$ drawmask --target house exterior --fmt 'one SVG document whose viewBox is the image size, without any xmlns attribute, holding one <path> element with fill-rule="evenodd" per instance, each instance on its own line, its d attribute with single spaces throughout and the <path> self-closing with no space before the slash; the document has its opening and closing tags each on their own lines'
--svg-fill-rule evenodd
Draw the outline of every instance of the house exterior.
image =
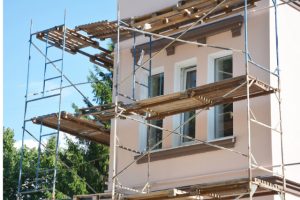
<svg viewBox="0 0 300 200">
<path fill-rule="evenodd" d="M 142 190 L 148 181 L 150 191 L 156 191 L 190 185 L 204 184 L 248 178 L 248 159 L 234 152 L 248 153 L 247 115 L 247 100 L 234 102 L 217 106 L 200 112 L 195 119 L 178 128 L 181 124 L 199 111 L 192 111 L 166 117 L 162 119 L 149 121 L 150 123 L 164 128 L 164 131 L 153 128 L 149 128 L 144 124 L 130 119 L 117 119 L 117 126 L 118 144 L 144 153 L 148 146 L 152 147 L 163 139 L 163 142 L 152 149 L 149 164 L 147 156 L 134 163 L 118 176 L 118 182 L 127 187 Z M 235 50 L 244 50 L 244 26 L 243 13 L 241 12 L 222 19 L 195 27 L 187 40 L 191 40 L 223 47 L 231 47 L 234 51 L 198 46 L 190 44 L 181 44 L 163 51 L 152 59 L 151 88 L 150 97 L 170 94 L 203 85 L 232 78 L 245 74 L 245 67 L 244 54 Z M 298 59 L 300 55 L 298 47 L 300 43 L 300 28 L 297 24 L 300 19 L 300 11 L 288 5 L 278 6 L 279 53 L 281 72 L 282 112 L 284 159 L 284 163 L 294 163 L 299 162 L 299 157 L 296 152 L 300 152 L 300 129 L 297 122 L 300 109 L 297 105 L 298 101 L 298 75 L 300 71 Z M 252 153 L 258 165 L 273 170 L 274 174 L 258 169 L 253 169 L 253 176 L 265 176 L 281 174 L 281 167 L 280 135 L 277 131 L 279 120 L 278 102 L 275 93 L 250 99 L 251 112 L 256 119 L 275 128 L 270 129 L 251 121 L 251 133 Z M 268 0 L 263 0 L 256 3 L 256 7 L 249 10 L 248 32 L 249 36 L 249 50 L 252 60 L 271 71 L 276 71 L 276 61 L 274 9 L 263 9 L 273 4 Z M 120 44 L 120 53 L 119 90 L 121 94 L 133 95 L 132 74 L 134 60 L 133 51 L 133 39 L 123 39 Z M 158 0 L 120 0 L 120 7 L 121 18 L 144 15 L 177 4 L 177 0 L 162 1 Z M 277 88 L 277 79 L 269 73 L 250 63 L 250 75 L 272 86 Z M 137 157 L 136 153 L 117 148 L 117 174 Z M 136 39 L 137 59 L 147 60 L 149 56 L 148 37 L 140 34 Z M 300 165 L 291 165 L 285 167 L 285 178 L 300 183 Z M 180 134 L 225 147 L 236 152 L 211 147 L 176 134 L 169 134 L 168 130 L 175 130 Z M 148 89 L 140 84 L 135 86 L 135 98 L 139 100 L 148 98 Z M 136 82 L 148 85 L 148 71 L 139 68 L 136 73 Z M 153 37 L 152 56 L 161 48 L 163 41 Z M 279 196 L 272 196 L 255 197 L 255 199 L 279 199 Z M 131 103 L 130 99 L 120 96 L 120 102 Z M 287 194 L 286 199 L 290 200 L 299 199 L 299 197 Z M 112 177 L 113 159 L 110 158 L 110 181 Z M 144 121 L 141 117 L 133 116 L 137 119 Z M 111 145 L 111 156 L 113 153 L 113 145 Z M 112 136 L 110 144 L 114 144 Z M 146 54 L 142 56 L 142 49 Z M 113 136 L 113 126 L 111 133 Z"/>
</svg>

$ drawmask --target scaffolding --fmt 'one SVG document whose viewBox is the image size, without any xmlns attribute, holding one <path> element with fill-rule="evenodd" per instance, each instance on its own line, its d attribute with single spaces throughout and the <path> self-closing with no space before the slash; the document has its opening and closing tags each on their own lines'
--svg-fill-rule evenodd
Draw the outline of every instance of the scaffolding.
<svg viewBox="0 0 300 200">
<path fill-rule="evenodd" d="M 176 10 L 172 7 L 144 16 L 121 20 L 120 2 L 118 0 L 117 13 L 117 20 L 112 22 L 103 21 L 79 26 L 74 30 L 66 28 L 65 24 L 40 32 L 30 34 L 30 40 L 29 53 L 33 45 L 45 58 L 45 66 L 43 88 L 42 97 L 34 99 L 28 99 L 28 89 L 26 90 L 25 109 L 23 129 L 23 139 L 25 134 L 29 134 L 39 142 L 39 154 L 40 154 L 43 136 L 50 136 L 42 133 L 44 126 L 56 129 L 56 156 L 52 179 L 52 198 L 55 199 L 56 165 L 60 130 L 79 137 L 111 146 L 112 166 L 111 195 L 104 194 L 105 198 L 116 199 L 190 199 L 196 198 L 238 199 L 247 197 L 251 200 L 256 196 L 280 194 L 281 199 L 285 199 L 286 192 L 300 197 L 300 184 L 286 179 L 283 149 L 283 134 L 281 110 L 281 87 L 277 14 L 278 6 L 288 4 L 294 5 L 295 1 L 286 1 L 279 4 L 276 0 L 272 0 L 274 5 L 260 9 L 274 8 L 275 12 L 276 62 L 276 68 L 274 72 L 254 61 L 251 57 L 248 45 L 248 14 L 259 0 L 238 0 L 230 1 L 226 0 L 216 1 L 192 0 L 180 1 Z M 237 154 L 247 159 L 248 167 L 248 178 L 204 184 L 185 186 L 159 191 L 151 191 L 150 176 L 150 164 L 151 158 L 154 154 L 153 150 L 171 135 L 176 135 L 206 146 L 212 148 L 220 149 Z M 228 50 L 244 55 L 245 75 L 189 89 L 185 91 L 156 97 L 151 97 L 152 60 L 165 50 L 170 54 L 174 53 L 174 46 L 181 44 L 181 43 L 224 50 Z M 211 107 L 232 102 L 247 100 L 247 119 L 248 153 L 240 152 L 219 143 L 210 142 L 183 135 L 179 131 L 183 126 Z M 100 106 L 93 106 L 78 88 L 63 73 L 63 51 L 73 54 L 78 53 L 88 57 L 90 61 L 107 69 L 114 72 L 114 103 Z M 244 34 L 244 49 L 237 49 L 209 44 L 206 43 L 206 38 L 199 38 L 194 42 L 183 37 L 199 25 L 203 25 L 220 20 L 242 12 L 243 12 Z M 280 134 L 281 165 L 281 174 L 276 174 L 273 170 L 273 166 L 261 166 L 256 160 L 252 152 L 251 137 L 252 139 L 251 123 L 257 124 Z M 151 147 L 142 152 L 121 145 L 118 135 L 118 119 L 132 120 L 153 128 L 166 131 L 168 134 Z M 60 106 L 62 87 L 61 83 L 58 95 L 45 96 L 45 83 L 55 78 L 66 79 L 89 103 L 89 107 L 80 109 L 81 115 L 75 116 L 62 111 Z M 273 127 L 257 120 L 250 104 L 252 98 L 266 95 L 275 95 L 278 101 L 279 123 L 279 129 Z M 125 173 L 128 168 L 138 162 L 147 162 L 147 179 L 142 191 L 122 185 L 118 178 L 121 174 Z M 26 115 L 27 103 L 53 97 L 60 96 L 58 113 L 27 119 Z M 120 81 L 119 77 L 121 62 L 121 51 L 120 42 L 133 37 L 133 63 L 132 72 Z M 183 122 L 175 130 L 170 130 L 151 124 L 149 120 L 162 118 L 180 113 L 197 110 L 195 114 Z M 250 75 L 249 70 L 250 64 L 278 79 L 276 88 Z M 117 170 L 117 151 L 118 147 L 134 154 L 134 161 L 130 162 L 121 170 Z M 31 191 L 22 191 L 22 158 L 21 159 L 18 191 L 19 195 L 30 192 L 37 192 L 46 187 L 39 187 L 40 181 L 39 159 L 35 181 L 36 187 Z M 113 58 L 111 52 L 101 47 L 95 38 L 102 40 L 110 38 L 117 44 Z M 112 120 L 113 126 L 111 133 L 98 123 L 92 122 L 78 118 L 85 115 L 94 116 L 99 122 Z M 62 50 L 62 58 L 55 60 L 50 60 L 47 55 L 47 49 L 53 46 Z M 26 123 L 30 121 L 40 125 L 40 138 L 38 139 L 26 129 Z M 130 78 L 132 79 L 132 94 L 121 94 L 120 85 Z M 136 95 L 136 85 L 147 88 L 148 98 L 143 100 L 137 100 Z M 45 78 L 47 64 L 51 65 L 61 74 L 57 77 Z M 46 53 L 42 52 L 31 40 L 34 35 L 40 40 L 46 42 Z M 144 35 L 149 38 L 146 49 L 136 44 L 136 37 L 140 35 Z M 147 85 L 136 80 L 138 70 L 146 71 L 148 78 Z M 102 52 L 100 54 L 92 55 L 81 50 L 86 47 L 92 47 Z M 257 177 L 252 174 L 254 169 L 270 174 L 266 177 Z M 240 33 L 237 27 L 242 28 L 239 20 L 236 25 L 230 28 L 233 35 Z M 155 41 L 161 39 L 167 40 L 160 47 L 154 46 Z M 132 102 L 126 104 L 119 101 L 120 97 L 126 98 Z M 29 55 L 27 82 L 28 87 L 31 55 Z M 143 57 L 146 53 L 150 57 L 143 63 Z M 57 68 L 56 62 L 61 62 L 61 68 Z M 124 190 L 136 194 L 123 194 Z M 85 32 L 87 36 L 80 34 L 79 30 Z M 22 142 L 22 156 L 24 143 Z M 155 47 L 155 53 L 152 52 Z"/>
<path fill-rule="evenodd" d="M 17 199 L 23 199 L 24 195 L 39 193 L 52 192 L 52 199 L 55 199 L 57 178 L 57 165 L 59 161 L 66 169 L 72 168 L 60 159 L 58 154 L 60 133 L 62 131 L 75 136 L 107 145 L 109 145 L 109 130 L 101 123 L 76 117 L 73 115 L 62 110 L 61 106 L 62 102 L 62 90 L 69 88 L 74 88 L 76 92 L 83 97 L 86 104 L 92 107 L 93 105 L 85 95 L 80 90 L 78 86 L 91 83 L 92 82 L 74 83 L 64 74 L 64 51 L 73 54 L 80 54 L 87 57 L 91 63 L 104 67 L 108 70 L 112 70 L 113 58 L 110 51 L 100 46 L 99 42 L 93 40 L 66 27 L 65 23 L 66 15 L 65 11 L 63 24 L 46 30 L 32 33 L 32 21 L 30 27 L 29 52 L 28 59 L 24 117 L 22 129 L 23 128 L 19 176 L 18 183 Z M 42 85 L 42 91 L 29 93 L 30 80 L 32 73 L 32 68 L 31 63 L 33 59 L 32 52 L 33 47 L 44 59 Z M 31 161 L 36 168 L 34 177 L 28 172 L 23 172 L 23 160 L 26 135 L 38 143 L 38 157 L 37 161 Z M 57 98 L 51 102 L 57 102 L 57 112 L 51 114 L 35 117 L 36 115 L 32 116 L 32 113 L 28 114 L 30 104 L 38 102 L 43 106 L 45 106 L 43 101 Z M 41 168 L 41 158 L 42 152 L 46 152 L 48 157 L 54 156 L 54 163 L 52 168 Z M 49 149 L 44 143 L 45 139 L 49 139 L 51 137 L 55 137 L 55 149 Z M 90 54 L 82 49 L 87 48 L 88 46 L 101 52 L 94 55 Z M 43 51 L 35 41 L 35 38 L 45 43 L 46 45 Z M 29 121 L 40 126 L 39 130 L 32 126 L 28 125 Z M 58 80 L 58 87 L 50 88 L 57 84 L 52 82 Z M 86 183 L 91 191 L 96 192 L 88 183 Z M 70 85 L 62 85 L 64 80 Z M 76 174 L 80 180 L 85 180 L 77 174 Z M 49 131 L 54 129 L 56 131 Z"/>
</svg>

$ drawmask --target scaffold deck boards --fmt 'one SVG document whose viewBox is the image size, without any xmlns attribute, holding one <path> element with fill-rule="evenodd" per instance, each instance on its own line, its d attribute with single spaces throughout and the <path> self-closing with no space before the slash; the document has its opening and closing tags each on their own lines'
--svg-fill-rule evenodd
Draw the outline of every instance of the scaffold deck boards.
<svg viewBox="0 0 300 200">
<path fill-rule="evenodd" d="M 66 34 L 65 41 L 65 51 L 66 51 L 72 54 L 80 53 L 88 57 L 90 61 L 101 66 L 108 68 L 112 68 L 113 64 L 113 57 L 110 51 L 106 49 L 101 47 L 98 42 L 87 37 L 79 33 L 74 30 L 67 28 L 63 26 L 56 26 L 54 27 L 37 33 L 36 36 L 39 39 L 51 45 L 61 49 L 63 48 L 63 42 L 64 34 Z M 92 47 L 100 51 L 100 53 L 93 55 L 81 50 L 88 47 Z"/>
<path fill-rule="evenodd" d="M 234 199 L 240 196 L 244 198 L 249 196 L 249 180 L 244 178 L 245 179 L 235 179 L 226 181 L 211 183 L 195 185 L 180 187 L 177 189 L 169 189 L 158 191 L 151 192 L 146 194 L 136 194 L 128 195 L 123 198 L 126 200 L 142 200 L 147 199 L 149 200 L 154 199 L 158 200 L 159 199 L 213 199 Z M 280 178 L 273 176 L 267 177 L 257 177 L 256 179 L 262 180 L 267 184 L 272 185 L 277 187 L 275 188 L 282 188 L 282 181 Z M 300 195 L 300 184 L 289 180 L 287 180 L 287 187 L 286 192 L 299 197 Z M 263 196 L 277 194 L 277 191 L 266 187 L 259 186 L 254 195 L 255 196 Z"/>
<path fill-rule="evenodd" d="M 147 99 L 135 102 L 136 103 L 122 105 L 120 106 L 124 109 L 123 114 L 128 115 L 135 113 L 147 116 L 147 119 L 160 119 L 172 115 L 184 112 L 200 109 L 205 109 L 214 106 L 233 102 L 245 99 L 247 98 L 247 75 L 243 75 L 237 77 L 217 82 L 204 85 L 189 89 L 183 92 L 179 92 Z M 276 92 L 277 89 L 253 77 L 248 76 L 248 80 L 250 85 L 250 98 L 261 96 Z M 86 109 L 81 109 L 83 115 L 95 115 L 102 120 L 108 120 L 115 117 L 115 113 L 113 108 L 105 110 L 100 110 L 104 107 L 94 108 L 92 110 L 88 108 Z"/>
<path fill-rule="evenodd" d="M 106 21 L 101 21 L 88 24 L 82 25 L 75 27 L 75 30 L 78 31 L 83 31 L 87 33 L 91 38 L 97 38 L 103 40 L 104 40 L 108 38 L 112 38 L 116 37 L 117 33 L 117 21 L 111 21 L 111 22 L 104 20 Z M 123 29 L 121 33 L 121 36 L 122 38 L 127 35 L 131 33 L 130 32 Z"/>
<path fill-rule="evenodd" d="M 97 48 L 98 48 L 99 44 L 97 41 L 94 41 L 87 37 L 80 34 L 73 30 L 66 28 L 66 46 L 67 50 L 71 53 L 75 53 L 80 49 L 90 46 Z M 64 26 L 55 26 L 57 27 L 40 32 L 37 34 L 37 38 L 46 41 L 47 39 L 58 45 L 62 47 L 64 32 Z"/>
<path fill-rule="evenodd" d="M 174 33 L 179 32 L 184 27 L 196 21 L 207 14 L 208 12 L 219 4 L 219 1 L 211 0 L 192 0 L 190 1 L 183 1 L 179 4 L 150 13 L 145 15 L 122 20 L 132 27 L 139 29 L 144 29 L 149 32 L 153 33 L 157 33 L 166 35 L 170 35 Z M 110 22 L 106 21 L 102 21 L 78 26 L 77 25 L 76 30 L 85 31 L 90 37 L 102 39 L 111 38 L 116 38 L 117 30 L 117 22 L 115 21 Z M 204 22 L 210 22 L 233 14 L 242 10 L 244 5 L 244 0 L 231 0 L 225 2 L 220 6 L 203 19 Z M 121 29 L 121 39 L 127 39 L 131 36 L 129 31 Z M 251 9 L 258 0 L 248 0 L 248 7 Z M 147 26 L 149 28 L 144 28 Z"/>
<path fill-rule="evenodd" d="M 96 142 L 102 144 L 109 145 L 110 141 L 110 133 L 109 129 L 104 128 L 103 125 L 102 125 L 90 120 L 84 119 L 79 118 L 65 112 L 61 112 L 61 119 L 60 130 L 69 134 L 85 139 Z M 42 124 L 42 125 L 50 128 L 57 129 L 58 125 L 58 115 L 57 113 L 53 113 L 48 115 L 36 117 L 32 119 L 33 123 L 38 124 Z"/>
</svg>

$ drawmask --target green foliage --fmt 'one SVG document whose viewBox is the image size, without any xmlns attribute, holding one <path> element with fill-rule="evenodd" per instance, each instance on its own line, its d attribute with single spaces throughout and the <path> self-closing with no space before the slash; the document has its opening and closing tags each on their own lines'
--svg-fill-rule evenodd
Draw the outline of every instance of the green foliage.
<svg viewBox="0 0 300 200">
<path fill-rule="evenodd" d="M 73 166 L 72 169 L 77 171 L 78 175 L 84 178 L 84 181 L 74 174 L 73 171 L 68 171 L 66 175 L 68 178 L 66 183 L 60 182 L 61 187 L 67 187 L 69 192 L 67 196 L 71 196 L 75 194 L 79 194 L 94 193 L 87 184 L 87 183 L 97 192 L 103 192 L 106 188 L 105 181 L 107 181 L 108 167 L 108 158 L 109 154 L 108 152 L 108 148 L 102 145 L 97 144 L 79 139 L 75 141 L 73 140 L 67 139 L 68 148 L 65 150 L 65 154 L 61 155 L 61 159 L 70 166 Z M 72 180 L 72 182 L 69 181 Z"/>
<path fill-rule="evenodd" d="M 111 51 L 114 51 L 115 46 L 113 42 L 111 42 L 108 44 L 108 48 L 107 49 Z"/>
<path fill-rule="evenodd" d="M 91 87 L 92 87 L 94 96 L 93 101 L 97 102 L 96 103 L 101 105 L 111 103 L 112 101 L 112 77 L 111 73 L 104 73 L 102 69 L 98 66 L 95 65 L 94 68 L 94 72 L 90 72 L 90 74 L 88 78 L 89 81 L 92 82 Z"/>
<path fill-rule="evenodd" d="M 3 132 L 3 165 L 4 169 L 3 174 L 3 183 L 4 183 L 3 187 L 4 199 L 5 200 L 15 199 L 15 194 L 17 187 L 18 178 L 19 158 L 17 154 L 17 150 L 14 146 L 15 140 L 13 139 L 14 135 L 14 133 L 12 129 L 6 128 Z"/>
</svg>

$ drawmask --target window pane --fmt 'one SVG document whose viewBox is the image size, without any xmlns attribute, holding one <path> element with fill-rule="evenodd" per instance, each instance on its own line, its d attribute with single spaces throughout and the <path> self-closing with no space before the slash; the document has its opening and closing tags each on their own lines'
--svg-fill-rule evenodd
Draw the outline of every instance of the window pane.
<svg viewBox="0 0 300 200">
<path fill-rule="evenodd" d="M 215 138 L 217 138 L 229 136 L 233 135 L 233 104 L 225 104 L 223 105 L 215 106 Z M 215 62 L 215 81 L 220 81 L 225 79 L 232 78 L 232 56 L 227 56 L 225 57 L 216 59 Z"/>
<path fill-rule="evenodd" d="M 218 138 L 222 137 L 231 136 L 233 133 L 233 108 L 232 104 L 223 104 L 225 105 L 216 106 L 215 108 L 216 112 L 215 119 L 215 128 L 216 132 L 215 133 L 215 137 Z"/>
<path fill-rule="evenodd" d="M 232 56 L 229 56 L 225 57 L 216 59 L 216 67 L 215 71 L 216 71 L 215 81 L 226 80 L 224 79 L 232 78 Z"/>
<path fill-rule="evenodd" d="M 187 71 L 186 76 L 186 85 L 185 89 L 187 89 L 191 88 L 196 87 L 196 70 L 191 70 L 193 71 Z"/>
<path fill-rule="evenodd" d="M 152 148 L 155 145 L 160 141 L 162 140 L 162 130 L 157 129 L 149 126 L 148 129 L 148 148 Z M 161 127 L 163 126 L 163 120 L 150 120 L 149 123 Z M 154 148 L 155 149 L 160 149 L 162 148 L 162 144 L 161 143 Z"/>
<path fill-rule="evenodd" d="M 190 68 L 184 69 L 183 74 L 184 79 L 185 83 L 184 84 L 184 89 L 188 89 L 191 88 L 196 87 L 196 71 L 194 67 L 192 68 Z M 195 138 L 195 118 L 193 118 L 193 119 L 186 123 L 182 128 L 182 134 L 185 136 L 187 136 Z M 192 112 L 187 112 L 183 113 L 182 119 L 182 123 L 184 123 L 185 122 L 195 114 L 195 111 L 190 111 Z M 188 142 L 193 141 L 190 139 L 182 137 L 182 142 Z"/>
<path fill-rule="evenodd" d="M 161 95 L 163 95 L 164 91 L 164 75 L 165 74 L 161 73 L 159 74 L 158 74 L 151 76 L 151 92 L 150 96 L 153 97 Z"/>
<path fill-rule="evenodd" d="M 193 118 L 193 119 L 186 123 L 183 127 L 183 133 L 181 133 L 185 136 L 188 136 L 194 138 L 195 138 L 195 118 Z M 190 111 L 192 112 L 185 112 L 183 118 L 183 122 L 185 122 L 195 114 L 195 111 Z M 193 140 L 187 138 L 183 138 L 182 141 L 184 142 L 188 142 Z"/>
<path fill-rule="evenodd" d="M 153 97 L 161 95 L 163 95 L 164 91 L 164 73 L 159 73 L 161 74 L 158 74 L 151 76 L 151 92 L 150 96 Z M 159 142 L 162 138 L 162 130 L 157 129 L 153 127 L 148 126 L 147 136 L 148 140 L 147 146 L 149 147 L 147 148 L 151 148 Z M 160 127 L 163 127 L 163 120 L 150 120 L 149 123 Z M 162 148 L 162 144 L 158 144 L 154 149 L 160 149 Z"/>
</svg>

